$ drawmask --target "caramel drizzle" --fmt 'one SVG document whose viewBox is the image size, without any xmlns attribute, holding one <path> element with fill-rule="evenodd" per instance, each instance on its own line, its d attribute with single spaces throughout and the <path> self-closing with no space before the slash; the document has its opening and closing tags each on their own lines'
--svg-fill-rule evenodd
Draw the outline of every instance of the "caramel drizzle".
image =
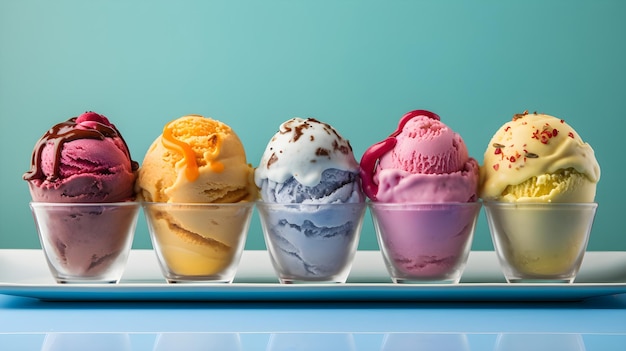
<svg viewBox="0 0 626 351">
<path fill-rule="evenodd" d="M 185 176 L 190 181 L 195 181 L 199 176 L 199 167 L 196 158 L 196 154 L 190 145 L 174 137 L 173 130 L 170 125 L 176 121 L 173 121 L 165 125 L 162 135 L 162 142 L 164 147 L 169 150 L 181 154 L 183 157 L 183 164 L 185 168 Z M 207 160 L 211 169 L 215 172 L 221 172 L 225 169 L 222 163 L 214 160 L 219 156 L 219 151 L 221 148 L 221 138 L 217 134 L 212 137 L 215 139 L 215 149 Z"/>
</svg>

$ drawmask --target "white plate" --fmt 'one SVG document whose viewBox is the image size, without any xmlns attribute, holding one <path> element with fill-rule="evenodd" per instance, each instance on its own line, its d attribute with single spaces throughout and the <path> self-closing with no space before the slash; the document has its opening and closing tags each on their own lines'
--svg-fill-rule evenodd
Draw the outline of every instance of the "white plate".
<svg viewBox="0 0 626 351">
<path fill-rule="evenodd" d="M 575 301 L 592 297 L 626 293 L 626 252 L 588 252 L 574 284 L 507 284 L 500 271 L 495 253 L 488 251 L 472 252 L 460 284 L 421 284 L 401 285 L 391 283 L 379 251 L 358 251 L 347 284 L 315 284 L 281 285 L 274 274 L 267 251 L 245 251 L 233 284 L 210 284 L 202 283 L 180 284 L 167 284 L 161 274 L 153 250 L 132 250 L 125 273 L 119 284 L 56 284 L 50 275 L 41 250 L 0 250 L 0 293 L 53 301 Z"/>
</svg>

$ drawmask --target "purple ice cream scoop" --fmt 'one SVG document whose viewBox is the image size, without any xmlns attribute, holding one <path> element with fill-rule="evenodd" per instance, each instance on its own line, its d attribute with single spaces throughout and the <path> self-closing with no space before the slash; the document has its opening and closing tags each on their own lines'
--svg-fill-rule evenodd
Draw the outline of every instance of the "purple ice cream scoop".
<svg viewBox="0 0 626 351">
<path fill-rule="evenodd" d="M 331 126 L 312 118 L 293 118 L 283 123 L 267 145 L 259 166 L 255 171 L 255 182 L 260 190 L 261 201 L 258 206 L 268 248 L 275 268 L 282 282 L 311 281 L 345 281 L 355 253 L 366 205 L 360 184 L 359 167 L 349 143 Z"/>
</svg>

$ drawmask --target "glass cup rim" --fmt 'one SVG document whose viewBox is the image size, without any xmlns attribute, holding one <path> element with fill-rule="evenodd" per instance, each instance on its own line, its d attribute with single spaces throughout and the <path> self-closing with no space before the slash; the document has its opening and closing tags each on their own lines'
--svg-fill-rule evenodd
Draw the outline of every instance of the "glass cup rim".
<svg viewBox="0 0 626 351">
<path fill-rule="evenodd" d="M 399 202 L 395 203 L 385 202 L 368 201 L 368 205 L 370 208 L 393 209 L 440 209 L 453 207 L 457 207 L 462 208 L 467 207 L 469 208 L 482 206 L 482 201 L 464 202 Z"/>
<path fill-rule="evenodd" d="M 358 207 L 367 205 L 365 201 L 357 202 L 349 202 L 343 203 L 339 202 L 333 203 L 292 203 L 272 202 L 268 202 L 261 200 L 254 202 L 259 206 L 271 208 L 274 207 L 278 207 L 282 208 L 287 207 L 310 207 L 314 208 L 319 207 L 344 207 L 349 206 Z"/>
<path fill-rule="evenodd" d="M 199 208 L 206 207 L 210 208 L 215 207 L 223 207 L 221 208 L 230 207 L 250 207 L 254 206 L 254 202 L 250 201 L 241 201 L 243 202 L 229 203 L 194 203 L 172 202 L 141 202 L 142 207 L 184 207 L 188 208 L 191 207 L 195 207 Z"/>
<path fill-rule="evenodd" d="M 598 202 L 546 202 L 515 202 L 493 201 L 483 201 L 483 205 L 487 208 L 526 208 L 530 209 L 553 208 L 573 209 L 580 208 L 598 208 Z"/>
<path fill-rule="evenodd" d="M 139 206 L 142 204 L 137 201 L 113 202 L 103 202 L 99 203 L 89 202 L 42 202 L 32 201 L 28 203 L 32 207 L 38 208 L 43 207 L 132 207 Z"/>
</svg>

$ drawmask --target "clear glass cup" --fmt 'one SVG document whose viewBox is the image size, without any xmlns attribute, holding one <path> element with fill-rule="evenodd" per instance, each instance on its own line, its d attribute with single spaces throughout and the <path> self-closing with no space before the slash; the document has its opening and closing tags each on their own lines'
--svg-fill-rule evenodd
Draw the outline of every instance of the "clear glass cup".
<svg viewBox="0 0 626 351">
<path fill-rule="evenodd" d="M 254 202 L 247 202 L 220 204 L 214 203 L 151 203 L 143 203 L 144 212 L 147 222 L 153 246 L 157 256 L 163 275 L 169 283 L 200 282 L 231 283 L 235 276 L 244 247 L 254 207 Z"/>
<path fill-rule="evenodd" d="M 36 225 L 40 240 L 50 271 L 58 283 L 118 283 L 123 273 L 132 244 L 140 206 L 138 202 L 102 203 L 53 203 L 31 202 L 30 206 Z"/>
<path fill-rule="evenodd" d="M 572 283 L 577 275 L 585 253 L 598 203 L 524 203 L 484 202 L 490 232 L 503 274 L 509 283 L 553 282 Z"/>
<path fill-rule="evenodd" d="M 459 282 L 467 262 L 474 234 L 476 221 L 481 207 L 481 202 L 460 203 L 387 203 L 369 202 L 370 208 L 379 244 L 386 267 L 394 283 L 426 283 L 453 284 Z"/>
<path fill-rule="evenodd" d="M 298 283 L 342 283 L 346 281 L 351 268 L 358 244 L 361 228 L 366 207 L 366 203 L 304 204 L 285 204 L 258 202 L 257 207 L 259 211 L 266 244 L 275 271 L 281 283 L 289 284 Z"/>
</svg>

